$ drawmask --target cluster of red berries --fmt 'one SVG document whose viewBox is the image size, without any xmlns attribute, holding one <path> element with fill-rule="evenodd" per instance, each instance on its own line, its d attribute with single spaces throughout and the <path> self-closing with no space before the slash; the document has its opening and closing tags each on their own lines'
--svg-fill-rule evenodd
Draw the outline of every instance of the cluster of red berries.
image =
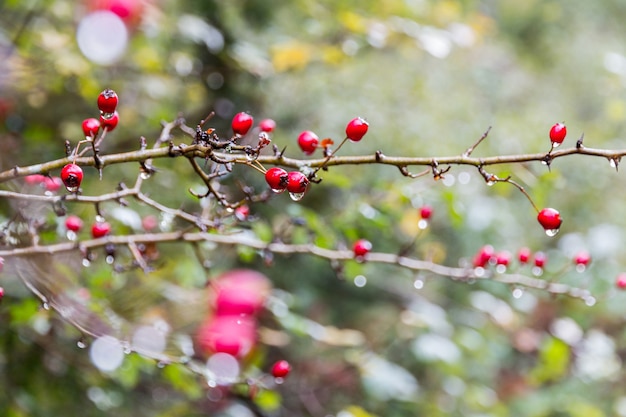
<svg viewBox="0 0 626 417">
<path fill-rule="evenodd" d="M 91 231 L 91 236 L 95 239 L 99 238 L 104 237 L 110 234 L 111 230 L 111 226 L 108 222 L 104 221 L 97 221 L 92 224 Z M 67 230 L 73 232 L 74 234 L 78 233 L 82 229 L 84 224 L 81 218 L 75 215 L 68 215 L 65 220 L 65 226 Z"/>
<path fill-rule="evenodd" d="M 249 113 L 245 112 L 238 112 L 233 118 L 231 122 L 231 127 L 235 135 L 240 136 L 245 136 L 253 126 L 254 119 Z M 273 132 L 276 127 L 276 122 L 271 119 L 263 119 L 259 124 L 259 131 L 269 133 Z"/>
<path fill-rule="evenodd" d="M 310 181 L 301 171 L 294 171 L 288 172 L 282 168 L 278 167 L 272 167 L 266 171 L 265 176 L 266 181 L 272 190 L 277 193 L 283 192 L 286 190 L 293 195 L 299 196 L 304 194 L 308 188 Z"/>
<path fill-rule="evenodd" d="M 212 305 L 212 315 L 199 327 L 196 337 L 197 343 L 201 351 L 208 355 L 216 353 L 226 353 L 240 359 L 250 353 L 257 341 L 257 322 L 256 318 L 264 303 L 270 288 L 270 282 L 265 275 L 253 270 L 242 269 L 240 270 L 232 270 L 219 276 L 211 283 Z"/>
<path fill-rule="evenodd" d="M 264 304 L 271 287 L 270 281 L 261 273 L 253 270 L 239 269 L 229 271 L 219 276 L 211 283 L 212 305 L 212 315 L 199 327 L 196 337 L 197 345 L 204 354 L 209 355 L 217 353 L 224 353 L 240 359 L 249 354 L 257 343 L 257 316 Z M 285 378 L 291 370 L 290 364 L 284 360 L 280 360 L 271 366 L 271 374 L 276 378 Z"/>
<path fill-rule="evenodd" d="M 278 167 L 273 167 L 266 170 L 263 168 L 265 179 L 271 190 L 277 193 L 288 191 L 292 199 L 297 200 L 301 199 L 309 188 L 310 182 L 310 178 L 302 172 L 298 171 L 293 171 L 289 172 L 282 168 Z M 326 149 L 334 142 L 329 138 L 320 141 L 318 136 L 314 132 L 307 130 L 299 134 L 297 141 L 299 146 L 306 155 L 310 155 L 314 153 L 316 149 L 320 147 Z M 234 139 L 247 135 L 254 124 L 254 119 L 248 112 L 239 112 L 232 117 L 231 128 L 235 136 Z M 364 119 L 358 117 L 351 120 L 347 125 L 345 130 L 346 136 L 346 140 L 350 140 L 356 142 L 360 141 L 367 132 L 369 125 Z M 263 133 L 268 134 L 274 131 L 276 127 L 276 122 L 271 119 L 264 119 L 259 124 L 258 128 Z M 239 213 L 238 218 L 243 217 Z"/>
<path fill-rule="evenodd" d="M 82 128 L 86 141 L 93 141 L 101 128 L 105 131 L 111 131 L 115 129 L 119 121 L 119 116 L 116 110 L 119 100 L 116 92 L 110 89 L 106 89 L 99 94 L 97 99 L 97 103 L 100 113 L 99 119 L 91 118 L 85 119 L 82 123 Z M 65 165 L 62 169 L 60 177 L 68 192 L 77 193 L 83 178 L 83 173 L 82 168 L 74 163 Z M 78 152 L 78 145 L 75 151 Z"/>
<path fill-rule="evenodd" d="M 547 236 L 555 236 L 559 231 L 562 221 L 560 214 L 556 209 L 550 208 L 541 209 L 538 214 L 537 219 L 546 232 Z M 556 123 L 551 128 L 549 132 L 549 137 L 553 148 L 555 148 L 562 144 L 566 136 L 567 132 L 566 126 L 562 123 Z"/>
<path fill-rule="evenodd" d="M 63 183 L 60 177 L 51 177 L 39 174 L 33 174 L 25 177 L 26 184 L 33 186 L 39 186 L 43 188 L 48 192 L 54 193 L 60 189 Z"/>
<path fill-rule="evenodd" d="M 491 265 L 495 265 L 497 270 L 503 272 L 509 267 L 512 260 L 512 254 L 507 251 L 498 251 L 497 253 L 492 245 L 483 245 L 473 257 L 472 264 L 474 268 L 486 268 Z M 532 260 L 535 267 L 540 268 L 544 267 L 548 257 L 542 252 L 537 252 L 533 255 L 529 248 L 524 247 L 519 250 L 517 254 L 517 259 L 520 265 L 526 265 Z"/>
<path fill-rule="evenodd" d="M 104 89 L 99 95 L 96 102 L 100 112 L 99 118 L 87 118 L 82 123 L 82 127 L 86 140 L 93 140 L 99 132 L 101 128 L 104 130 L 109 132 L 115 129 L 119 121 L 119 115 L 116 110 L 119 100 L 117 93 L 113 90 L 109 89 Z"/>
<path fill-rule="evenodd" d="M 333 143 L 331 139 L 325 139 L 321 141 L 315 133 L 309 130 L 302 131 L 297 139 L 298 145 L 305 155 L 312 155 L 318 147 L 325 148 Z M 347 125 L 345 130 L 346 138 L 353 142 L 357 142 L 361 140 L 368 131 L 369 125 L 367 121 L 360 117 L 355 117 Z"/>
<path fill-rule="evenodd" d="M 495 265 L 497 270 L 503 272 L 510 265 L 512 258 L 511 252 L 503 251 L 496 252 L 492 245 L 485 245 L 478 250 L 473 259 L 472 263 L 474 268 L 485 268 L 491 265 Z M 523 246 L 517 253 L 517 259 L 520 265 L 528 265 L 531 261 L 535 268 L 543 269 L 548 260 L 547 256 L 544 252 L 538 251 L 533 254 L 529 248 Z M 572 259 L 573 263 L 578 271 L 582 272 L 591 263 L 591 255 L 586 251 L 579 251 Z"/>
<path fill-rule="evenodd" d="M 269 168 L 265 173 L 265 177 L 266 181 L 272 190 L 277 193 L 288 191 L 294 200 L 299 200 L 307 190 L 311 181 L 306 175 L 299 171 L 294 171 L 288 172 L 282 168 L 278 167 Z M 307 130 L 300 133 L 297 140 L 300 148 L 307 155 L 313 154 L 318 147 L 326 147 L 333 143 L 331 139 L 326 139 L 320 142 L 319 137 L 312 131 Z M 369 125 L 364 119 L 358 117 L 351 120 L 346 127 L 346 138 L 354 142 L 360 141 L 367 132 Z M 245 134 L 252 124 L 251 118 L 248 114 L 249 119 L 240 113 L 233 120 L 233 131 L 237 134 Z M 270 131 L 274 129 L 276 125 L 266 120 L 266 124 L 265 131 Z M 263 121 L 260 129 L 263 129 Z"/>
</svg>

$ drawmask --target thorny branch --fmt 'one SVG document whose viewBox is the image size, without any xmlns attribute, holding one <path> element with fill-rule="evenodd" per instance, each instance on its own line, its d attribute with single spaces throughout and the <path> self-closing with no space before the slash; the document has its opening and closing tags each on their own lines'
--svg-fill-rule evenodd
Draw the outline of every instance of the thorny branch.
<svg viewBox="0 0 626 417">
<path fill-rule="evenodd" d="M 516 187 L 534 204 L 525 189 L 509 177 L 502 179 L 485 171 L 487 166 L 533 162 L 545 163 L 574 154 L 606 158 L 616 167 L 626 150 L 609 150 L 589 148 L 582 145 L 582 135 L 575 148 L 552 150 L 548 153 L 538 153 L 474 158 L 471 154 L 490 133 L 490 126 L 478 140 L 461 155 L 436 157 L 388 156 L 379 151 L 372 155 L 352 156 L 336 156 L 337 150 L 317 159 L 288 158 L 275 144 L 270 154 L 262 154 L 262 150 L 269 142 L 269 137 L 260 136 L 258 146 L 237 144 L 236 138 L 221 140 L 212 129 L 202 130 L 210 115 L 194 129 L 186 125 L 181 116 L 169 123 L 163 123 L 161 132 L 150 149 L 145 138 L 141 137 L 138 150 L 106 155 L 99 154 L 98 146 L 102 139 L 91 141 L 91 147 L 82 151 L 66 152 L 68 157 L 39 164 L 13 168 L 0 173 L 0 183 L 35 174 L 47 175 L 74 161 L 79 165 L 96 167 L 99 171 L 118 164 L 133 162 L 139 164 L 139 173 L 134 185 L 130 188 L 123 184 L 114 192 L 93 196 L 77 194 L 59 195 L 41 195 L 0 189 L 0 197 L 24 202 L 45 203 L 57 208 L 69 203 L 94 205 L 97 211 L 104 202 L 122 202 L 126 199 L 133 199 L 187 225 L 176 231 L 107 236 L 102 238 L 41 245 L 36 230 L 31 232 L 32 238 L 28 246 L 0 249 L 0 258 L 22 258 L 39 255 L 54 256 L 77 251 L 87 257 L 95 250 L 104 248 L 127 247 L 135 266 L 146 273 L 152 271 L 151 261 L 140 248 L 167 242 L 184 242 L 192 245 L 201 261 L 199 244 L 205 242 L 226 246 L 243 246 L 257 251 L 268 260 L 275 254 L 287 255 L 302 254 L 315 256 L 327 260 L 332 268 L 340 274 L 342 264 L 356 261 L 353 250 L 322 247 L 311 243 L 293 244 L 278 240 L 267 242 L 235 228 L 224 234 L 219 216 L 211 217 L 204 212 L 200 215 L 165 206 L 142 192 L 142 185 L 156 170 L 152 164 L 155 159 L 185 157 L 193 170 L 207 188 L 205 193 L 190 192 L 198 198 L 211 197 L 228 212 L 249 202 L 264 201 L 274 195 L 268 189 L 256 195 L 249 187 L 239 183 L 245 197 L 238 201 L 230 202 L 227 195 L 220 191 L 218 180 L 231 171 L 234 164 L 247 165 L 264 173 L 263 165 L 275 165 L 307 171 L 311 182 L 319 182 L 316 173 L 332 166 L 373 164 L 395 166 L 405 177 L 416 178 L 431 174 L 435 180 L 442 178 L 454 166 L 463 165 L 476 167 L 487 183 L 506 182 Z M 466 267 L 452 267 L 410 257 L 402 251 L 398 253 L 369 252 L 363 261 L 374 264 L 385 264 L 456 281 L 467 282 L 487 280 L 512 286 L 539 290 L 554 295 L 563 295 L 579 299 L 592 306 L 596 300 L 587 289 L 516 273 L 499 272 L 489 269 Z M 50 298 L 28 281 L 23 280 L 31 292 L 60 313 L 84 335 L 99 336 L 76 316 L 63 315 L 66 309 L 61 300 Z M 196 373 L 203 374 L 206 368 L 179 358 L 134 348 L 137 352 L 167 363 L 178 362 L 183 363 Z M 410 166 L 426 167 L 416 174 L 409 171 Z M 176 131 L 192 141 L 177 140 Z"/>
<path fill-rule="evenodd" d="M 181 115 L 170 123 L 163 123 L 161 132 L 150 150 L 146 145 L 146 139 L 142 137 L 139 150 L 101 156 L 92 145 L 93 156 L 83 156 L 89 149 L 73 156 L 30 166 L 16 167 L 0 173 L 0 183 L 33 174 L 48 174 L 74 160 L 77 164 L 101 169 L 121 163 L 136 162 L 140 164 L 140 173 L 132 189 L 121 184 L 119 191 L 95 196 L 75 194 L 63 195 L 37 195 L 0 189 L 0 197 L 25 201 L 50 203 L 54 206 L 70 202 L 93 204 L 97 207 L 103 202 L 112 201 L 120 202 L 132 198 L 174 218 L 179 218 L 200 232 L 179 232 L 125 236 L 114 236 L 80 243 L 81 249 L 88 250 L 107 243 L 127 246 L 137 259 L 136 243 L 140 243 L 182 240 L 188 242 L 208 241 L 228 245 L 242 245 L 274 253 L 308 253 L 334 261 L 346 261 L 354 257 L 351 251 L 326 249 L 311 245 L 268 244 L 237 235 L 207 234 L 206 230 L 214 230 L 219 224 L 210 219 L 167 207 L 141 192 L 141 185 L 155 170 L 151 163 L 155 159 L 185 156 L 208 190 L 203 194 L 191 193 L 200 199 L 212 195 L 220 205 L 229 210 L 235 209 L 248 201 L 264 201 L 272 195 L 268 191 L 255 196 L 247 191 L 245 200 L 232 202 L 214 185 L 214 181 L 230 171 L 233 164 L 249 165 L 263 172 L 263 163 L 300 169 L 307 167 L 314 177 L 320 169 L 332 166 L 370 164 L 396 166 L 405 177 L 417 178 L 430 173 L 436 181 L 455 165 L 475 166 L 487 183 L 506 182 L 516 187 L 534 204 L 525 189 L 509 177 L 501 179 L 485 170 L 486 166 L 532 162 L 544 162 L 575 154 L 606 158 L 616 164 L 626 154 L 626 150 L 610 150 L 582 147 L 582 135 L 575 148 L 552 150 L 548 154 L 540 153 L 475 158 L 470 155 L 487 137 L 491 130 L 490 126 L 480 138 L 460 156 L 422 157 L 388 156 L 378 150 L 374 155 L 352 156 L 338 156 L 333 153 L 323 158 L 305 160 L 287 157 L 275 147 L 274 155 L 261 155 L 261 151 L 269 142 L 269 138 L 263 136 L 256 147 L 238 144 L 235 139 L 221 140 L 213 129 L 202 130 L 210 115 L 194 129 L 186 125 Z M 590 296 L 585 291 L 518 275 L 501 274 L 476 277 L 471 269 L 448 267 L 393 254 L 372 253 L 368 257 L 368 261 L 393 264 L 413 270 L 429 272 L 454 279 L 488 278 L 500 282 L 545 290 L 551 293 L 567 294 L 581 299 Z M 73 242 L 46 246 L 34 246 L 0 251 L 0 256 L 9 257 L 43 252 L 51 254 L 76 248 Z M 190 143 L 175 143 L 175 130 L 192 139 Z M 207 173 L 198 160 L 213 161 L 213 169 Z M 408 166 L 426 166 L 424 170 L 415 175 L 408 170 Z M 147 265 L 137 258 L 140 266 L 147 271 Z"/>
<path fill-rule="evenodd" d="M 33 246 L 0 251 L 0 257 L 15 257 L 30 256 L 40 254 L 57 254 L 78 250 L 86 253 L 110 244 L 122 246 L 132 246 L 143 243 L 184 242 L 192 243 L 207 242 L 230 246 L 244 246 L 261 251 L 284 255 L 297 254 L 307 254 L 326 259 L 332 262 L 343 262 L 354 261 L 354 253 L 350 250 L 329 249 L 311 244 L 291 244 L 280 242 L 266 242 L 245 234 L 232 234 L 228 235 L 203 232 L 186 232 L 179 231 L 173 232 L 112 236 L 84 241 L 78 243 L 70 242 L 47 245 Z M 437 276 L 459 281 L 486 280 L 546 291 L 551 294 L 568 296 L 588 301 L 591 296 L 590 292 L 584 289 L 518 274 L 498 273 L 483 270 L 479 272 L 473 268 L 457 267 L 451 267 L 392 253 L 370 252 L 365 259 L 367 262 L 394 265 L 414 271 L 429 272 Z"/>
<path fill-rule="evenodd" d="M 257 161 L 263 164 L 289 167 L 298 169 L 304 166 L 315 168 L 348 165 L 378 164 L 395 166 L 402 170 L 410 166 L 457 165 L 475 166 L 474 167 L 532 162 L 546 163 L 547 153 L 540 153 L 505 155 L 476 158 L 469 155 L 467 151 L 463 155 L 432 157 L 387 156 L 379 152 L 372 155 L 352 156 L 337 156 L 333 154 L 333 158 L 302 159 L 286 157 L 282 152 L 276 155 L 259 155 Z M 210 145 L 199 143 L 188 145 L 182 143 L 177 145 L 161 146 L 165 141 L 159 141 L 154 149 L 143 149 L 116 154 L 100 155 L 99 162 L 102 168 L 122 163 L 147 161 L 153 159 L 183 156 L 190 158 L 210 158 L 221 164 L 250 164 L 245 152 L 246 147 L 239 145 L 230 147 L 230 153 L 224 150 L 218 151 Z M 36 174 L 48 174 L 73 161 L 69 157 L 43 163 L 21 167 L 17 166 L 0 173 L 0 182 L 4 182 L 24 176 Z M 626 155 L 626 149 L 615 150 L 581 147 L 565 148 L 551 151 L 548 157 L 551 162 L 556 159 L 572 155 L 581 155 L 598 157 L 617 162 Z M 76 164 L 83 166 L 95 166 L 94 157 L 83 157 L 76 158 Z M 171 131 L 176 126 L 187 135 L 189 127 L 183 129 L 180 120 L 167 125 Z"/>
</svg>

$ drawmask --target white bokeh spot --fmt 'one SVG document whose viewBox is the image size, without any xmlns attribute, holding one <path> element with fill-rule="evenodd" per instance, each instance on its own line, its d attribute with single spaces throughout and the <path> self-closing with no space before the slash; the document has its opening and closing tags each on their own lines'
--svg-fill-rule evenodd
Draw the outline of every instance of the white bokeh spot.
<svg viewBox="0 0 626 417">
<path fill-rule="evenodd" d="M 125 51 L 128 43 L 128 32 L 124 23 L 120 17 L 109 11 L 96 11 L 85 16 L 80 22 L 78 26 L 76 36 L 79 48 L 86 58 L 97 64 L 104 65 L 112 64 L 121 58 Z"/>
<path fill-rule="evenodd" d="M 102 371 L 107 372 L 113 371 L 121 365 L 124 359 L 124 350 L 122 345 L 119 340 L 111 336 L 106 335 L 96 339 L 92 344 L 90 348 L 90 357 L 93 364 Z"/>
</svg>

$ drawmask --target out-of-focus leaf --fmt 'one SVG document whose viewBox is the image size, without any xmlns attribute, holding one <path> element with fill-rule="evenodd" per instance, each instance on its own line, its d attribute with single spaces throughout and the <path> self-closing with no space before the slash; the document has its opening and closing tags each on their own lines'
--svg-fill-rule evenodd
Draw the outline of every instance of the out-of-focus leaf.
<svg viewBox="0 0 626 417">
<path fill-rule="evenodd" d="M 313 57 L 312 48 L 313 46 L 299 42 L 293 41 L 288 43 L 276 45 L 272 48 L 272 64 L 276 72 L 283 72 L 293 70 L 300 70 L 306 67 Z"/>
<path fill-rule="evenodd" d="M 282 398 L 279 392 L 272 390 L 263 390 L 254 396 L 254 401 L 259 407 L 267 412 L 274 412 L 279 409 L 282 401 Z"/>
<path fill-rule="evenodd" d="M 573 417 L 605 417 L 606 415 L 600 407 L 595 406 L 595 405 L 585 401 L 574 401 L 569 403 L 567 408 L 569 413 Z"/>
<path fill-rule="evenodd" d="M 11 324 L 14 326 L 18 326 L 23 325 L 28 323 L 31 319 L 38 311 L 41 307 L 41 303 L 33 298 L 28 298 L 15 305 L 11 306 L 10 312 Z"/>
<path fill-rule="evenodd" d="M 187 396 L 192 399 L 197 399 L 201 397 L 203 393 L 202 388 L 197 384 L 190 384 L 189 381 L 193 379 L 193 374 L 186 368 L 176 364 L 166 366 L 163 370 L 163 377 L 177 390 L 184 393 Z"/>
<path fill-rule="evenodd" d="M 531 371 L 530 376 L 531 380 L 538 385 L 546 382 L 558 380 L 565 376 L 568 370 L 570 362 L 570 348 L 566 343 L 559 339 L 552 337 L 548 337 L 541 346 L 539 356 L 539 361 L 535 368 Z"/>
<path fill-rule="evenodd" d="M 366 410 L 359 406 L 355 405 L 351 405 L 347 407 L 342 411 L 338 413 L 338 417 L 375 417 L 377 416 L 366 411 Z"/>
</svg>

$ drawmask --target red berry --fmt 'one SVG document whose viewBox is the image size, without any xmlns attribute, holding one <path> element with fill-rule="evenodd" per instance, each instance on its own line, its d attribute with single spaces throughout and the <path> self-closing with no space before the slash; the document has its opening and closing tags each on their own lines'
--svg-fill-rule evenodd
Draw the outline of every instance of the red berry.
<svg viewBox="0 0 626 417">
<path fill-rule="evenodd" d="M 261 306 L 262 298 L 253 291 L 248 290 L 235 286 L 227 286 L 219 290 L 216 300 L 216 314 L 224 316 L 227 315 L 236 315 L 238 316 L 253 315 L 259 310 Z"/>
<path fill-rule="evenodd" d="M 615 282 L 616 286 L 620 289 L 626 289 L 626 273 L 620 273 L 617 277 Z"/>
<path fill-rule="evenodd" d="M 155 229 L 158 225 L 158 220 L 156 216 L 152 215 L 146 215 L 142 220 L 142 228 L 146 231 L 150 231 Z"/>
<path fill-rule="evenodd" d="M 250 210 L 249 206 L 244 204 L 245 205 L 240 206 L 235 209 L 235 216 L 238 220 L 243 221 L 247 220 L 250 214 Z"/>
<path fill-rule="evenodd" d="M 547 256 L 545 253 L 541 252 L 536 252 L 534 256 L 534 262 L 535 266 L 542 269 L 547 261 Z"/>
<path fill-rule="evenodd" d="M 51 192 L 55 192 L 59 190 L 63 184 L 63 182 L 60 177 L 44 177 L 44 183 L 46 190 Z"/>
<path fill-rule="evenodd" d="M 496 265 L 499 265 L 508 266 L 510 262 L 511 256 L 510 252 L 505 251 L 501 251 L 503 252 L 499 252 L 495 255 Z"/>
<path fill-rule="evenodd" d="M 117 111 L 114 111 L 109 118 L 105 118 L 103 114 L 100 117 L 100 123 L 103 130 L 111 131 L 115 129 L 118 124 L 119 120 L 119 116 Z"/>
<path fill-rule="evenodd" d="M 107 222 L 97 222 L 93 224 L 91 232 L 94 239 L 95 238 L 100 238 L 105 236 L 109 234 L 111 230 L 111 225 Z"/>
<path fill-rule="evenodd" d="M 40 184 L 45 183 L 46 179 L 46 176 L 39 174 L 33 174 L 25 177 L 25 182 L 30 185 L 36 185 Z"/>
<path fill-rule="evenodd" d="M 283 378 L 287 376 L 290 372 L 291 370 L 291 365 L 285 360 L 281 360 L 277 362 L 272 366 L 271 371 L 272 375 L 276 378 Z"/>
<path fill-rule="evenodd" d="M 360 141 L 367 132 L 369 126 L 368 122 L 362 118 L 358 117 L 353 119 L 347 124 L 346 129 L 346 137 L 352 141 L 356 142 Z"/>
<path fill-rule="evenodd" d="M 521 264 L 525 264 L 530 260 L 531 254 L 532 254 L 530 249 L 526 247 L 524 247 L 519 250 L 518 255 L 518 259 L 520 263 Z"/>
<path fill-rule="evenodd" d="M 566 126 L 562 123 L 557 123 L 550 128 L 549 136 L 553 146 L 557 146 L 561 144 L 564 140 L 566 136 L 567 132 Z"/>
<path fill-rule="evenodd" d="M 270 133 L 273 132 L 276 127 L 276 122 L 272 119 L 265 119 L 260 122 L 259 127 L 261 131 Z"/>
<path fill-rule="evenodd" d="M 2 287 L 0 287 L 0 300 L 2 300 L 4 296 L 4 288 Z"/>
<path fill-rule="evenodd" d="M 141 0 L 89 0 L 86 2 L 91 10 L 106 10 L 115 14 L 125 22 L 129 28 L 133 29 L 139 24 L 144 13 L 144 9 L 149 2 L 145 2 Z"/>
<path fill-rule="evenodd" d="M 427 220 L 431 218 L 433 212 L 433 208 L 432 207 L 428 205 L 425 205 L 420 208 L 420 217 L 425 220 Z"/>
<path fill-rule="evenodd" d="M 254 315 L 261 309 L 269 293 L 271 286 L 270 282 L 266 276 L 258 271 L 246 269 L 236 269 L 225 272 L 218 277 L 212 282 L 217 291 L 215 303 L 216 314 L 221 315 Z"/>
<path fill-rule="evenodd" d="M 198 344 L 202 351 L 208 354 L 218 352 L 226 353 L 239 358 L 245 356 L 253 347 L 256 341 L 256 321 L 250 316 L 243 316 L 231 315 L 221 316 L 217 315 L 200 326 L 196 338 Z"/>
<path fill-rule="evenodd" d="M 371 250 L 372 246 L 371 242 L 365 239 L 360 239 L 355 242 L 353 246 L 353 250 L 355 257 L 359 257 L 357 258 L 363 257 L 368 254 Z"/>
<path fill-rule="evenodd" d="M 82 127 L 84 134 L 86 138 L 92 138 L 96 136 L 97 135 L 100 128 L 100 122 L 98 119 L 92 118 L 86 118 L 82 123 Z"/>
<path fill-rule="evenodd" d="M 309 180 L 304 174 L 299 171 L 292 171 L 288 173 L 288 177 L 287 190 L 291 193 L 296 194 L 300 194 L 306 192 L 309 184 Z"/>
<path fill-rule="evenodd" d="M 272 190 L 276 192 L 283 192 L 287 187 L 289 181 L 289 177 L 287 172 L 283 169 L 279 167 L 273 167 L 266 171 L 265 176 L 266 181 Z"/>
<path fill-rule="evenodd" d="M 484 268 L 490 261 L 494 257 L 495 253 L 493 246 L 489 245 L 485 245 L 479 249 L 479 250 L 476 254 L 473 260 L 473 266 L 476 268 Z"/>
<path fill-rule="evenodd" d="M 73 164 L 66 164 L 61 171 L 61 179 L 68 191 L 72 192 L 76 192 L 80 186 L 83 178 L 83 172 L 79 165 Z"/>
<path fill-rule="evenodd" d="M 310 155 L 314 153 L 319 144 L 319 139 L 317 135 L 313 132 L 307 130 L 300 133 L 298 137 L 298 144 L 301 149 L 306 155 Z"/>
<path fill-rule="evenodd" d="M 550 208 L 544 208 L 538 213 L 537 220 L 546 231 L 547 234 L 552 235 L 557 233 L 562 223 L 562 220 L 560 214 L 556 209 Z"/>
<path fill-rule="evenodd" d="M 253 117 L 249 114 L 245 112 L 240 112 L 235 115 L 232 120 L 231 126 L 234 133 L 242 136 L 246 134 L 253 125 Z"/>
<path fill-rule="evenodd" d="M 79 217 L 74 215 L 71 215 L 66 218 L 65 223 L 66 228 L 71 231 L 76 232 L 80 231 L 80 230 L 83 226 L 83 222 Z"/>
<path fill-rule="evenodd" d="M 100 93 L 97 100 L 97 104 L 99 109 L 103 114 L 107 115 L 115 112 L 118 104 L 118 97 L 114 90 L 106 89 Z"/>
<path fill-rule="evenodd" d="M 591 262 L 591 258 L 590 254 L 586 251 L 580 251 L 582 252 L 577 253 L 575 257 L 574 258 L 574 262 L 576 265 L 580 265 L 585 266 L 587 265 Z"/>
</svg>

